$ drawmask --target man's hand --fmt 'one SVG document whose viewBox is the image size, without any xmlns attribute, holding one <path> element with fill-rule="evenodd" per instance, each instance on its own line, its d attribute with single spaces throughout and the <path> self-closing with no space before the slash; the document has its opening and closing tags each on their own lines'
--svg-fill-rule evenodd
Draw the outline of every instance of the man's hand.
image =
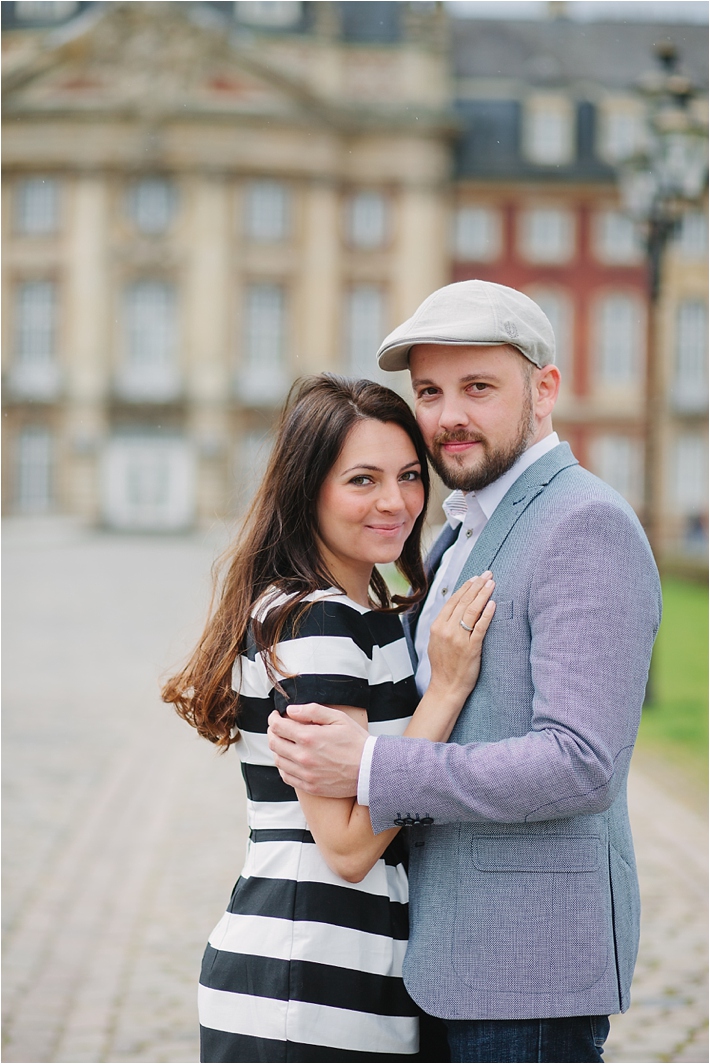
<svg viewBox="0 0 710 1064">
<path fill-rule="evenodd" d="M 343 712 L 313 703 L 289 706 L 285 718 L 275 711 L 269 717 L 268 742 L 283 780 L 289 785 L 318 796 L 336 798 L 356 796 L 360 761 L 368 733 Z"/>
</svg>

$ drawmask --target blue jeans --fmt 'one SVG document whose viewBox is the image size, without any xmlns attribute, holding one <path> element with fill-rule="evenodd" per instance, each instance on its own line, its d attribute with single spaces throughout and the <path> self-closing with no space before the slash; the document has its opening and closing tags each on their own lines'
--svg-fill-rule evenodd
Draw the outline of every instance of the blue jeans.
<svg viewBox="0 0 710 1064">
<path fill-rule="evenodd" d="M 452 1062 L 480 1062 L 484 1064 L 511 1064 L 521 1062 L 558 1062 L 562 1064 L 578 1064 L 582 1062 L 603 1062 L 602 1049 L 609 1031 L 609 1022 L 607 1016 L 584 1016 L 543 1019 L 515 1020 L 445 1020 Z"/>
</svg>

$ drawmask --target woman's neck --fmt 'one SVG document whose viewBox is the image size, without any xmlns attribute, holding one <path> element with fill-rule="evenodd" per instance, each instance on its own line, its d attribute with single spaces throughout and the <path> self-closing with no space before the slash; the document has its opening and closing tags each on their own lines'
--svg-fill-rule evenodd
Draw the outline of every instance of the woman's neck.
<svg viewBox="0 0 710 1064">
<path fill-rule="evenodd" d="M 334 580 L 345 592 L 348 598 L 361 605 L 369 608 L 370 604 L 368 592 L 373 570 L 373 565 L 362 565 L 348 564 L 328 550 L 325 546 L 321 543 L 321 556 L 323 561 Z"/>
</svg>

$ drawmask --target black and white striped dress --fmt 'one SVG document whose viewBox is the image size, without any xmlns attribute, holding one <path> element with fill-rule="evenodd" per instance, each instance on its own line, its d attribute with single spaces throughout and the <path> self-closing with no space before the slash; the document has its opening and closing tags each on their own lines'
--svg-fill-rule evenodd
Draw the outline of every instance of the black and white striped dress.
<svg viewBox="0 0 710 1064">
<path fill-rule="evenodd" d="M 241 657 L 241 674 L 235 669 L 235 687 L 241 695 L 239 751 L 247 789 L 250 836 L 245 864 L 225 914 L 210 937 L 203 961 L 199 992 L 202 1062 L 302 1061 L 307 1062 L 412 1060 L 418 1049 L 417 1009 L 403 987 L 401 969 L 408 932 L 408 887 L 402 838 L 397 837 L 361 883 L 350 884 L 331 871 L 315 845 L 294 790 L 282 782 L 267 744 L 267 718 L 274 707 L 282 709 L 284 698 L 270 683 L 261 657 L 253 648 Z M 396 616 L 366 609 L 334 589 L 313 594 L 295 633 L 287 630 L 276 651 L 284 672 L 298 675 L 280 680 L 290 702 L 350 705 L 367 709 L 371 734 L 402 734 L 418 700 L 401 624 Z"/>
</svg>

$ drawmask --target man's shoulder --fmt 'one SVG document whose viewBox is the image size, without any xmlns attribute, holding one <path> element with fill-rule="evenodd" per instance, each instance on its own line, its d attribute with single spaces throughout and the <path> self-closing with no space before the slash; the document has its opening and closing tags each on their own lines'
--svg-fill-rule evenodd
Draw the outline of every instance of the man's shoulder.
<svg viewBox="0 0 710 1064">
<path fill-rule="evenodd" d="M 638 517 L 630 503 L 617 491 L 607 483 L 574 461 L 568 464 L 560 463 L 560 467 L 544 484 L 534 499 L 529 516 L 548 528 L 553 535 L 553 529 L 563 526 L 585 529 L 590 538 L 602 538 L 622 532 L 645 551 L 647 547 L 646 537 Z"/>
<path fill-rule="evenodd" d="M 548 510 L 552 507 L 563 510 L 589 504 L 599 504 L 617 510 L 636 521 L 632 507 L 614 488 L 581 466 L 566 442 L 562 442 L 545 453 L 527 468 L 511 486 L 505 497 L 505 504 L 516 506 L 523 502 L 537 501 L 536 509 Z"/>
<path fill-rule="evenodd" d="M 619 511 L 636 520 L 635 512 L 628 501 L 610 485 L 579 464 L 564 466 L 548 483 L 546 492 L 550 501 L 554 500 L 563 506 L 567 505 L 575 507 L 590 504 L 602 505 Z"/>
<path fill-rule="evenodd" d="M 581 554 L 589 559 L 615 558 L 617 565 L 621 556 L 630 564 L 632 559 L 653 580 L 657 580 L 657 570 L 646 534 L 636 513 L 627 500 L 611 486 L 581 466 L 575 465 L 560 471 L 535 501 L 535 528 L 539 538 L 539 547 L 543 555 Z"/>
</svg>

